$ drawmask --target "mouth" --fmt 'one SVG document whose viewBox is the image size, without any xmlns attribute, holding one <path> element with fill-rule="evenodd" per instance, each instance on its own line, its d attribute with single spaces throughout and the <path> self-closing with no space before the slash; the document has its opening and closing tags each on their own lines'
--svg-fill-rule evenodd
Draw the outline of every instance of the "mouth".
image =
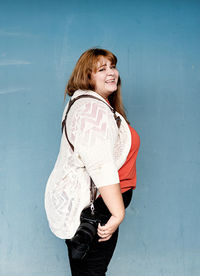
<svg viewBox="0 0 200 276">
<path fill-rule="evenodd" d="M 110 84 L 115 84 L 115 79 L 111 79 L 106 81 L 104 82 Z"/>
</svg>

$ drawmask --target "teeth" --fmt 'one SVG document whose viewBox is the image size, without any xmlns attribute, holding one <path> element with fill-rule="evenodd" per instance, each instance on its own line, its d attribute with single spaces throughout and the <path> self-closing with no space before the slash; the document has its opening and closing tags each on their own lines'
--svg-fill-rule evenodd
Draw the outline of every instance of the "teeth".
<svg viewBox="0 0 200 276">
<path fill-rule="evenodd" d="M 106 83 L 111 83 L 115 81 L 113 80 L 108 80 L 110 81 L 106 81 Z"/>
</svg>

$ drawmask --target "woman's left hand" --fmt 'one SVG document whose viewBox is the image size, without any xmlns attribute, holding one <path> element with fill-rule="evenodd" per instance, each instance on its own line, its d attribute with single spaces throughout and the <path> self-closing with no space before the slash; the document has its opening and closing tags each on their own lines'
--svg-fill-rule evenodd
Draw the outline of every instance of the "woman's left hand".
<svg viewBox="0 0 200 276">
<path fill-rule="evenodd" d="M 120 221 L 120 219 L 113 216 L 111 216 L 107 223 L 103 226 L 102 227 L 99 223 L 97 231 L 99 238 L 100 236 L 99 242 L 101 242 L 109 240 L 114 232 L 116 231 L 122 221 L 121 219 Z"/>
</svg>

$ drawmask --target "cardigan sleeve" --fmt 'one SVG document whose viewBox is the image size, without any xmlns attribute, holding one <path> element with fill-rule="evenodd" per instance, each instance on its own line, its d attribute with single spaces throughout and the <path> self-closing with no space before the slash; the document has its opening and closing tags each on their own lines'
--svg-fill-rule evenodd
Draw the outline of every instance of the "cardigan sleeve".
<svg viewBox="0 0 200 276">
<path fill-rule="evenodd" d="M 119 183 L 119 177 L 117 168 L 115 163 L 114 156 L 114 147 L 117 137 L 118 133 L 118 129 L 115 122 L 113 114 L 110 110 L 105 104 L 92 100 L 86 104 L 82 110 L 77 117 L 77 113 L 74 127 L 75 131 L 73 142 L 75 150 L 79 157 L 82 161 L 86 168 L 98 189 L 100 187 Z"/>
</svg>

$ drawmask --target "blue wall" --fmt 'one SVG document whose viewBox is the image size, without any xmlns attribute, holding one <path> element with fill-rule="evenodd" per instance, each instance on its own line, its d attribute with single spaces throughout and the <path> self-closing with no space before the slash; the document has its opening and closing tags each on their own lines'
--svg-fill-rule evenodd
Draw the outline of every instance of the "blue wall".
<svg viewBox="0 0 200 276">
<path fill-rule="evenodd" d="M 45 216 L 43 200 L 46 182 L 55 162 L 58 153 L 61 134 L 60 123 L 64 106 L 63 95 L 65 85 L 78 58 L 82 52 L 93 46 L 99 46 L 112 50 L 119 58 L 118 66 L 123 82 L 123 96 L 129 119 L 141 137 L 141 146 L 137 162 L 138 176 L 137 188 L 125 220 L 121 227 L 119 243 L 110 267 L 108 275 L 115 276 L 137 275 L 144 276 L 200 276 L 200 221 L 199 217 L 200 209 L 199 199 L 200 189 L 200 90 L 200 2 L 194 0 L 188 1 L 170 0 L 96 1 L 88 0 L 9 1 L 1 1 L 0 16 L 0 127 L 1 134 L 0 151 L 0 276 L 58 276 L 70 275 L 66 248 L 63 241 L 56 238 L 49 230 Z"/>
</svg>

